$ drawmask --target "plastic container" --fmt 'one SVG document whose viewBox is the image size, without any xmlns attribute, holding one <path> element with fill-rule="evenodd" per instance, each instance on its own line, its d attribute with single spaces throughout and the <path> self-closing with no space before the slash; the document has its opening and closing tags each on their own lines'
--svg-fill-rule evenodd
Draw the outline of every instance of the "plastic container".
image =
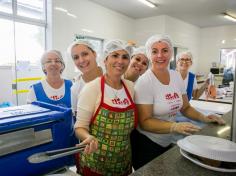
<svg viewBox="0 0 236 176">
<path fill-rule="evenodd" d="M 228 162 L 236 162 L 236 143 L 233 142 L 225 139 L 210 136 L 196 135 L 190 135 L 192 136 L 185 137 L 185 138 L 178 141 L 177 144 L 180 148 L 192 154 L 210 159 Z"/>
</svg>

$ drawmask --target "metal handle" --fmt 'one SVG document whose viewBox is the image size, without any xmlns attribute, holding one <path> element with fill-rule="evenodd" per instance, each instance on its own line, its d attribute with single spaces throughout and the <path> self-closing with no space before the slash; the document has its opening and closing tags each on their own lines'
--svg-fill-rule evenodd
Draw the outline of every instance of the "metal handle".
<svg viewBox="0 0 236 176">
<path fill-rule="evenodd" d="M 55 159 L 59 158 L 76 153 L 83 151 L 86 145 L 79 145 L 79 146 L 67 148 L 55 150 L 44 152 L 34 154 L 29 157 L 28 156 L 28 161 L 31 163 L 39 163 Z"/>
<path fill-rule="evenodd" d="M 60 154 L 60 153 L 64 153 L 76 150 L 80 149 L 84 149 L 86 145 L 78 145 L 78 146 L 67 148 L 55 150 L 48 151 L 44 152 L 49 156 Z"/>
</svg>

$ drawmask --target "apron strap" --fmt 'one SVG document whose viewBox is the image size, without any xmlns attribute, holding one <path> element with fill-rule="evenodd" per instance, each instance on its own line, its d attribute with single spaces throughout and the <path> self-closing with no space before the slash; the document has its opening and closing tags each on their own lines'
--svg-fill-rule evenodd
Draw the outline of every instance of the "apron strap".
<svg viewBox="0 0 236 176">
<path fill-rule="evenodd" d="M 134 117 L 135 115 L 134 119 L 135 117 L 134 122 L 135 123 L 134 126 L 136 128 L 138 124 L 138 122 L 137 109 L 132 98 L 131 97 L 131 96 L 128 90 L 123 81 L 124 80 L 121 80 L 125 90 L 126 94 L 128 97 L 131 103 L 131 107 L 132 105 L 134 109 Z"/>
<path fill-rule="evenodd" d="M 102 93 L 101 98 L 101 103 L 105 102 L 104 101 L 104 96 L 105 82 L 105 77 L 104 74 L 101 78 L 101 95 Z"/>
<path fill-rule="evenodd" d="M 189 72 L 188 83 L 187 88 L 187 92 L 188 100 L 190 101 L 192 98 L 192 94 L 194 81 L 195 75 L 193 73 Z"/>
</svg>

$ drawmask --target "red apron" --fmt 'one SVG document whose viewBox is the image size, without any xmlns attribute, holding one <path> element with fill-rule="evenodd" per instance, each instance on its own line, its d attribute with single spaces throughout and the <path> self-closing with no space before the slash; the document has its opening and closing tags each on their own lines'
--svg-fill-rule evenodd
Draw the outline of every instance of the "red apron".
<svg viewBox="0 0 236 176">
<path fill-rule="evenodd" d="M 101 98 L 101 102 L 96 112 L 92 118 L 90 126 L 90 134 L 94 136 L 98 139 L 98 150 L 91 154 L 83 154 L 77 155 L 77 160 L 76 165 L 79 173 L 86 176 L 100 176 L 102 175 L 123 176 L 127 175 L 131 173 L 131 156 L 130 135 L 131 131 L 136 127 L 137 122 L 135 106 L 133 101 L 125 85 L 122 80 L 123 86 L 131 104 L 125 108 L 120 108 L 112 107 L 104 103 L 104 95 L 105 79 L 103 75 L 101 78 L 101 90 L 102 94 Z"/>
</svg>

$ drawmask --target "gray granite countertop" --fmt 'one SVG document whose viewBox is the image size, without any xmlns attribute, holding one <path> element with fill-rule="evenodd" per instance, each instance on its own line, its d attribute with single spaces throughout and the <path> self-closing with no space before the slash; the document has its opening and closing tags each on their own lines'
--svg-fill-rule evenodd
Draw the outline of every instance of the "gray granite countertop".
<svg viewBox="0 0 236 176">
<path fill-rule="evenodd" d="M 193 163 L 187 159 L 182 156 L 179 151 L 179 146 L 175 146 L 160 156 L 156 158 L 144 166 L 133 173 L 130 175 L 135 176 L 231 176 L 236 175 L 236 173 L 227 173 L 214 171 L 207 169 L 204 168 Z M 219 135 L 217 132 L 218 131 L 226 127 L 224 126 L 219 126 L 215 124 L 210 124 L 203 128 L 199 134 L 211 136 L 215 136 L 228 139 L 230 138 L 230 130 L 227 130 L 223 133 Z M 228 113 L 223 116 L 227 123 L 226 125 L 230 126 L 231 122 L 231 113 Z"/>
</svg>

